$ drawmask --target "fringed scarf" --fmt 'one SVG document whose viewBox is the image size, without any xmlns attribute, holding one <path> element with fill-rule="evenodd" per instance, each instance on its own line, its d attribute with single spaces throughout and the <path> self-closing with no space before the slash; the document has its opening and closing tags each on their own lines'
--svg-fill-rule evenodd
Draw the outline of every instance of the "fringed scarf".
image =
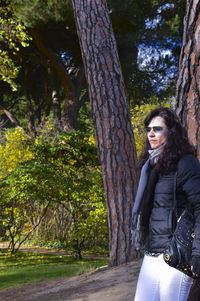
<svg viewBox="0 0 200 301">
<path fill-rule="evenodd" d="M 154 150 L 149 150 L 149 154 L 150 154 L 148 159 L 143 166 L 141 172 L 139 184 L 132 213 L 132 221 L 131 226 L 132 240 L 134 244 L 136 250 L 139 251 L 145 245 L 146 239 L 148 232 L 149 220 L 153 204 L 153 195 L 155 187 L 157 180 L 157 174 L 155 166 L 162 151 L 165 145 L 161 145 L 160 147 Z"/>
</svg>

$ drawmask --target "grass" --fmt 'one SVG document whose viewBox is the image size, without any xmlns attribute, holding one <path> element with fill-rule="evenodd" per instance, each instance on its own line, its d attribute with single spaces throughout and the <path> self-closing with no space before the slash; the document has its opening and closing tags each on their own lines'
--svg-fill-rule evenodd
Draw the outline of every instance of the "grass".
<svg viewBox="0 0 200 301">
<path fill-rule="evenodd" d="M 67 276 L 71 276 L 86 273 L 84 272 L 92 271 L 100 267 L 108 264 L 108 261 L 105 259 L 89 259 L 77 260 L 71 257 L 63 256 L 57 256 L 49 254 L 39 253 L 22 252 L 18 252 L 14 255 L 2 251 L 0 254 L 0 290 L 8 288 L 11 288 L 30 283 Z"/>
</svg>

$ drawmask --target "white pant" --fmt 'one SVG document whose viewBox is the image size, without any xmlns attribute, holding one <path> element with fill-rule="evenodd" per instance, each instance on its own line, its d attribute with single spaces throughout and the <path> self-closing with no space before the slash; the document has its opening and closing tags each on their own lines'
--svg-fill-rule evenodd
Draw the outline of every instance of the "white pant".
<svg viewBox="0 0 200 301">
<path fill-rule="evenodd" d="M 190 289 L 193 282 L 193 279 L 166 264 L 163 258 L 163 254 L 156 257 L 145 255 L 143 261 L 138 280 L 135 297 L 134 301 L 186 301 L 189 294 Z"/>
</svg>

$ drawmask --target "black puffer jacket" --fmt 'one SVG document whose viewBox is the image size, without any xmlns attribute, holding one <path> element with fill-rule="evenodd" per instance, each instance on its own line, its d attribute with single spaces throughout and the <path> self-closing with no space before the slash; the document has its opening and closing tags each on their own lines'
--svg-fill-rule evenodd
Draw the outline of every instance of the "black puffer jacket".
<svg viewBox="0 0 200 301">
<path fill-rule="evenodd" d="M 155 187 L 153 207 L 150 218 L 149 229 L 149 234 L 147 244 L 147 248 L 150 252 L 157 253 L 163 252 L 169 241 L 172 231 L 172 209 L 174 197 L 174 177 L 175 173 L 171 173 L 167 175 L 159 175 L 157 183 Z M 194 210 L 195 228 L 195 235 L 192 252 L 193 258 L 196 256 L 200 256 L 200 165 L 197 159 L 191 155 L 185 155 L 180 160 L 177 167 L 176 184 L 176 196 L 179 215 L 188 203 L 190 204 Z"/>
</svg>

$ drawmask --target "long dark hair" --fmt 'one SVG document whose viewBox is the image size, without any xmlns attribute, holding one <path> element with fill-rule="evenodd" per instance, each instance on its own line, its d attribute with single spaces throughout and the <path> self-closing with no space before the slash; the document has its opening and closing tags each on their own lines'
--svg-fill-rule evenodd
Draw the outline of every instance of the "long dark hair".
<svg viewBox="0 0 200 301">
<path fill-rule="evenodd" d="M 161 107 L 153 110 L 149 113 L 145 119 L 144 124 L 147 127 L 153 118 L 159 116 L 163 118 L 168 130 L 167 139 L 166 143 L 157 163 L 156 166 L 157 171 L 163 174 L 167 174 L 176 170 L 178 162 L 182 155 L 188 154 L 192 154 L 196 156 L 196 152 L 194 146 L 190 144 L 187 133 L 177 116 L 173 110 L 165 107 Z M 142 166 L 149 156 L 148 150 L 151 149 L 148 139 L 147 139 L 141 156 L 139 162 L 140 166 Z"/>
</svg>

